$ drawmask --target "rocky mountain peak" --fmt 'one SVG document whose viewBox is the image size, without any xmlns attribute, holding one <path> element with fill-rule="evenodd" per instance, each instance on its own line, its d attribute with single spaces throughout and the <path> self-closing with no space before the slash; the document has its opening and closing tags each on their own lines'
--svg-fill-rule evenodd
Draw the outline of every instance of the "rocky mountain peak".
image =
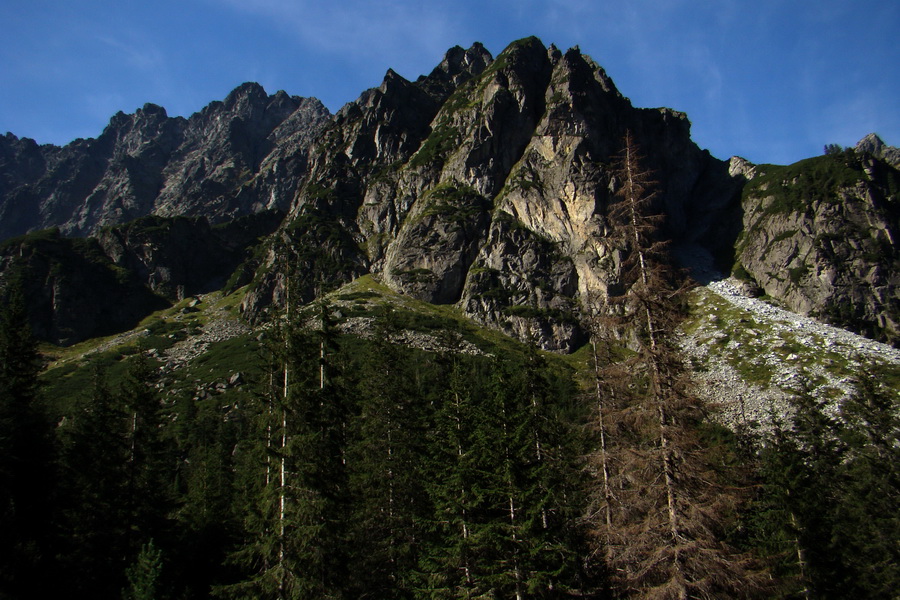
<svg viewBox="0 0 900 600">
<path fill-rule="evenodd" d="M 535 335 L 546 348 L 572 349 L 582 337 L 575 314 L 579 303 L 616 280 L 616 261 L 606 246 L 603 214 L 611 193 L 605 165 L 619 148 L 622 135 L 630 127 L 645 145 L 656 149 L 653 167 L 659 168 L 666 201 L 682 236 L 692 223 L 697 239 L 707 235 L 737 190 L 725 164 L 701 153 L 690 140 L 686 116 L 673 110 L 635 110 L 594 62 L 575 48 L 564 53 L 544 46 L 536 37 L 512 42 L 495 60 L 469 63 L 483 69 L 452 88 L 447 74 L 465 63 L 466 50 L 451 48 L 441 66 L 412 84 L 390 71 L 381 87 L 365 92 L 358 101 L 343 108 L 323 136 L 312 160 L 311 174 L 286 220 L 281 239 L 314 264 L 339 264 L 343 270 L 332 283 L 370 271 L 396 291 L 430 302 L 456 304 L 473 318 L 523 338 Z M 280 269 L 270 264 L 267 274 L 243 303 L 248 315 L 256 315 L 265 303 L 284 296 Z M 305 298 L 324 282 L 320 275 L 297 282 Z M 702 195 L 703 212 L 691 207 L 691 194 Z M 467 52 L 484 57 L 479 46 Z"/>
<path fill-rule="evenodd" d="M 137 109 L 135 116 L 149 118 L 159 118 L 164 119 L 169 117 L 165 108 L 152 103 L 145 103 L 142 108 Z"/>
<path fill-rule="evenodd" d="M 521 107 L 524 100 L 535 104 L 534 109 L 542 110 L 544 102 L 544 92 L 550 81 L 553 64 L 548 51 L 537 38 L 527 38 L 509 45 L 482 76 L 480 85 L 486 90 L 482 101 L 488 101 L 496 91 L 502 88 L 507 90 L 515 96 Z"/>
<path fill-rule="evenodd" d="M 868 153 L 887 162 L 897 168 L 900 168 L 900 149 L 895 147 L 886 145 L 884 141 L 875 133 L 870 133 L 859 141 L 855 147 L 856 152 L 861 153 Z"/>
<path fill-rule="evenodd" d="M 880 154 L 885 147 L 884 141 L 875 133 L 870 133 L 857 142 L 855 149 L 859 152 L 869 152 L 873 154 Z"/>
<path fill-rule="evenodd" d="M 547 49 L 548 56 L 554 65 L 558 62 L 563 55 L 562 51 L 554 44 L 552 42 Z"/>
<path fill-rule="evenodd" d="M 110 119 L 101 136 L 107 134 L 107 132 L 114 132 L 126 126 L 131 123 L 133 116 L 127 114 L 122 111 L 117 111 Z"/>
<path fill-rule="evenodd" d="M 388 69 L 379 87 L 370 89 L 364 92 L 356 102 L 356 106 L 364 106 L 373 107 L 377 104 L 386 102 L 393 105 L 398 109 L 400 104 L 412 94 L 416 94 L 415 85 L 392 69 Z"/>
<path fill-rule="evenodd" d="M 480 74 L 493 60 L 492 56 L 480 42 L 475 42 L 470 48 L 466 50 L 459 46 L 455 46 L 447 51 L 444 58 L 440 64 L 432 70 L 428 79 L 451 83 L 456 87 L 471 76 Z"/>
<path fill-rule="evenodd" d="M 755 176 L 756 172 L 756 166 L 748 160 L 738 156 L 732 156 L 729 160 L 729 174 L 733 177 L 742 177 L 749 180 Z"/>
<path fill-rule="evenodd" d="M 258 104 L 265 103 L 269 97 L 264 88 L 259 84 L 255 82 L 245 82 L 237 87 L 227 95 L 224 101 L 224 106 L 230 110 L 241 103 Z"/>
<path fill-rule="evenodd" d="M 408 80 L 397 73 L 393 69 L 389 68 L 385 74 L 381 85 L 379 89 L 384 93 L 386 93 L 389 87 L 395 82 L 399 83 L 402 85 L 409 83 Z"/>
<path fill-rule="evenodd" d="M 756 165 L 750 171 L 751 176 L 742 191 L 742 228 L 736 243 L 734 272 L 740 276 L 746 288 L 771 296 L 793 311 L 846 327 L 874 338 L 900 345 L 900 249 L 896 240 L 900 239 L 900 206 L 896 191 L 900 186 L 900 171 L 896 166 L 896 151 L 872 133 L 857 144 L 855 151 L 831 152 L 789 165 Z"/>
</svg>

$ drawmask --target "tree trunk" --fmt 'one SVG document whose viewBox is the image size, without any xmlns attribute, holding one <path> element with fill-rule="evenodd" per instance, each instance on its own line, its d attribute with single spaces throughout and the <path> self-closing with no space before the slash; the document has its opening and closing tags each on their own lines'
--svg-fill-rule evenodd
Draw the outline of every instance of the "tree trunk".
<svg viewBox="0 0 900 600">
<path fill-rule="evenodd" d="M 594 373 L 597 410 L 597 425 L 599 430 L 600 456 L 600 464 L 602 476 L 602 489 L 604 501 L 604 523 L 605 527 L 603 540 L 604 548 L 604 557 L 608 563 L 610 555 L 610 548 L 611 544 L 610 533 L 612 529 L 612 509 L 613 497 L 610 484 L 609 459 L 607 450 L 606 429 L 604 421 L 604 406 L 601 382 L 601 376 L 596 344 L 596 339 L 592 339 L 592 348 L 594 364 Z"/>
</svg>

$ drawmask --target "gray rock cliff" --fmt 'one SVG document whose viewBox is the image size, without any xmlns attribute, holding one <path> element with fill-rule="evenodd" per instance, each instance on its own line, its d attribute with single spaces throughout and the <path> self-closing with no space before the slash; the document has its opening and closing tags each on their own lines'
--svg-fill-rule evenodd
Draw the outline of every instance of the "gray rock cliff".
<svg viewBox="0 0 900 600">
<path fill-rule="evenodd" d="M 868 136 L 854 149 L 805 160 L 788 166 L 759 165 L 745 188 L 743 200 L 743 229 L 736 246 L 736 274 L 792 310 L 896 344 L 900 341 L 900 219 L 900 172 L 888 159 L 897 152 L 874 136 Z"/>
<path fill-rule="evenodd" d="M 214 102 L 189 118 L 170 118 L 162 107 L 148 104 L 131 115 L 117 113 L 97 139 L 77 140 L 63 147 L 45 146 L 8 134 L 0 139 L 0 240 L 40 229 L 58 226 L 63 234 L 83 236 L 98 232 L 101 227 L 122 223 L 150 214 L 202 216 L 215 223 L 268 209 L 287 210 L 294 195 L 298 176 L 306 170 L 306 147 L 331 116 L 318 100 L 289 96 L 281 91 L 269 97 L 258 84 L 244 84 L 232 92 L 223 102 Z M 274 172 L 290 174 L 275 181 Z"/>
<path fill-rule="evenodd" d="M 238 266 L 247 260 L 259 239 L 270 235 L 279 224 L 283 214 L 265 211 L 213 227 L 202 217 L 171 217 L 147 216 L 126 224 L 103 228 L 96 237 L 74 238 L 62 236 L 57 227 L 0 242 L 0 289 L 16 276 L 23 281 L 34 331 L 39 338 L 62 345 L 69 345 L 89 338 L 118 332 L 135 326 L 149 313 L 189 296 L 223 288 Z"/>
</svg>

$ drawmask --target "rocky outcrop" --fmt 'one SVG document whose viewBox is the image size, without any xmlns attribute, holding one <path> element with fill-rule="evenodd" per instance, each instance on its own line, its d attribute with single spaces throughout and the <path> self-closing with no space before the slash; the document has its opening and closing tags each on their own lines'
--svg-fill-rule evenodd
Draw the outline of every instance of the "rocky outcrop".
<svg viewBox="0 0 900 600">
<path fill-rule="evenodd" d="M 276 229 L 283 215 L 275 211 L 252 215 L 214 227 L 201 217 L 166 217 L 150 216 L 122 225 L 103 229 L 96 237 L 98 245 L 115 266 L 133 273 L 141 283 L 158 295 L 172 301 L 177 301 L 189 296 L 222 289 L 229 278 L 247 257 L 247 250 Z"/>
<path fill-rule="evenodd" d="M 309 174 L 301 187 L 285 224 L 272 244 L 259 276 L 241 307 L 252 321 L 273 301 L 280 304 L 287 297 L 286 274 L 290 273 L 295 299 L 305 300 L 371 270 L 380 270 L 386 255 L 387 243 L 395 237 L 414 200 L 398 183 L 402 177 L 401 169 L 427 141 L 435 115 L 457 86 L 480 73 L 491 60 L 490 54 L 478 43 L 467 50 L 457 47 L 450 50 L 443 61 L 429 75 L 412 82 L 389 70 L 380 87 L 365 91 L 356 101 L 343 107 L 318 139 L 310 156 Z M 421 188 L 416 181 L 403 181 L 417 189 Z"/>
<path fill-rule="evenodd" d="M 737 243 L 735 274 L 759 288 L 789 309 L 896 344 L 900 341 L 900 219 L 900 170 L 879 157 L 891 155 L 893 150 L 881 144 L 873 144 L 871 136 L 859 144 L 858 148 L 809 159 L 786 167 L 760 166 L 745 188 L 743 200 L 743 231 Z M 878 149 L 874 155 L 868 149 Z"/>
<path fill-rule="evenodd" d="M 148 214 L 203 216 L 214 224 L 268 209 L 287 210 L 306 167 L 307 146 L 331 117 L 319 100 L 288 96 L 284 91 L 268 96 L 259 84 L 244 84 L 232 92 L 223 102 L 214 102 L 189 118 L 169 118 L 164 108 L 149 103 L 131 115 L 117 113 L 97 139 L 77 140 L 64 147 L 44 146 L 8 134 L 0 139 L 0 240 L 40 229 L 57 226 L 64 235 L 89 235 L 105 226 L 127 222 Z"/>
<path fill-rule="evenodd" d="M 545 348 L 560 351 L 572 351 L 584 341 L 577 318 L 578 272 L 572 259 L 560 252 L 554 242 L 528 229 L 510 215 L 500 212 L 492 223 L 486 240 L 468 272 L 460 305 L 465 312 L 479 322 L 498 328 L 506 333 L 523 340 L 539 339 Z"/>
<path fill-rule="evenodd" d="M 63 238 L 57 228 L 7 241 L 0 246 L 0 286 L 5 286 L 14 278 L 19 278 L 22 284 L 34 333 L 38 338 L 63 345 L 69 345 L 87 338 L 111 334 L 136 326 L 144 316 L 167 305 L 166 301 L 142 285 L 133 272 L 115 266 L 105 255 L 96 240 Z"/>
<path fill-rule="evenodd" d="M 868 154 L 880 159 L 896 168 L 900 169 L 900 149 L 895 147 L 886 145 L 882 139 L 876 133 L 870 133 L 859 141 L 854 148 L 857 154 Z"/>
<path fill-rule="evenodd" d="M 260 239 L 272 233 L 281 221 L 283 214 L 267 212 L 249 216 L 214 227 L 200 217 L 145 217 L 130 223 L 101 230 L 95 238 L 65 238 L 56 228 L 5 241 L 0 247 L 0 289 L 15 277 L 21 277 L 35 333 L 40 339 L 67 346 L 88 338 L 119 332 L 133 327 L 148 314 L 186 297 L 222 288 Z"/>
</svg>

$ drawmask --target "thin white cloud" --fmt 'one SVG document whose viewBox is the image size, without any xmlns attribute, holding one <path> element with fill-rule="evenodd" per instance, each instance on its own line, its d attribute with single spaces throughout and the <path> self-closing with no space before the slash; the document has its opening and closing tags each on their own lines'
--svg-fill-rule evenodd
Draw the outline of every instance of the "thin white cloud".
<svg viewBox="0 0 900 600">
<path fill-rule="evenodd" d="M 410 69 L 422 64 L 433 65 L 437 58 L 461 36 L 459 22 L 451 6 L 442 2 L 428 2 L 352 0 L 341 2 L 298 2 L 286 0 L 207 0 L 229 9 L 269 20 L 287 34 L 296 38 L 299 43 L 313 51 L 340 57 L 347 64 L 380 65 L 398 70 Z M 420 74 L 406 72 L 407 76 L 414 77 Z"/>
<path fill-rule="evenodd" d="M 98 36 L 98 41 L 116 51 L 121 59 L 131 67 L 144 71 L 158 72 L 164 68 L 165 62 L 162 52 L 146 40 L 136 44 L 134 40 L 139 36 L 135 34 L 128 36 L 129 42 L 122 41 L 122 39 L 107 35 Z"/>
<path fill-rule="evenodd" d="M 76 100 L 80 106 L 81 111 L 100 122 L 104 122 L 121 109 L 125 101 L 125 97 L 120 93 L 114 92 L 107 92 L 105 93 L 89 93 L 81 96 Z M 90 133 L 91 136 L 96 136 L 99 132 L 95 131 Z"/>
<path fill-rule="evenodd" d="M 99 47 L 105 48 L 101 53 L 109 73 L 116 73 L 123 93 L 119 94 L 121 110 L 130 111 L 147 102 L 162 104 L 169 110 L 176 109 L 175 115 L 179 112 L 176 99 L 184 95 L 183 87 L 176 84 L 165 52 L 153 38 L 143 32 L 128 30 L 114 35 L 107 32 L 98 35 L 94 38 Z M 108 51 L 113 50 L 112 57 Z"/>
<path fill-rule="evenodd" d="M 698 44 L 691 47 L 684 58 L 683 67 L 691 74 L 692 84 L 700 90 L 698 97 L 703 99 L 710 111 L 714 111 L 722 104 L 724 95 L 724 79 L 721 67 L 715 57 L 711 48 L 702 44 Z"/>
<path fill-rule="evenodd" d="M 855 90 L 852 94 L 828 105 L 819 115 L 813 117 L 807 121 L 807 135 L 811 141 L 823 145 L 827 143 L 839 143 L 843 145 L 852 145 L 869 133 L 878 133 L 886 138 L 887 144 L 900 145 L 900 140 L 889 137 L 900 131 L 900 118 L 897 114 L 896 105 L 887 101 L 888 96 L 882 91 L 872 88 Z M 823 134 L 829 137 L 820 138 Z"/>
</svg>

